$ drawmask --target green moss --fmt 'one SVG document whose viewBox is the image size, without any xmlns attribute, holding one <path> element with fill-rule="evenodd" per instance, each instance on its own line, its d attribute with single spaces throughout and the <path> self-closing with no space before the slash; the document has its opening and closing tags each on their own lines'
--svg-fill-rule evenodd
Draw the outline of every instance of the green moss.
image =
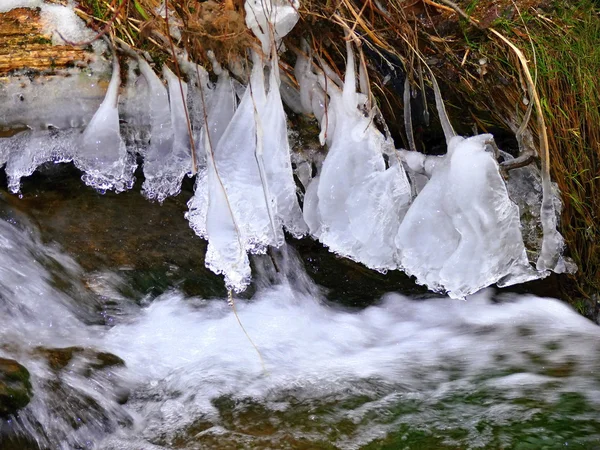
<svg viewBox="0 0 600 450">
<path fill-rule="evenodd" d="M 14 414 L 28 404 L 33 394 L 29 373 L 25 367 L 13 360 L 0 358 L 0 417 L 4 417 Z"/>
</svg>

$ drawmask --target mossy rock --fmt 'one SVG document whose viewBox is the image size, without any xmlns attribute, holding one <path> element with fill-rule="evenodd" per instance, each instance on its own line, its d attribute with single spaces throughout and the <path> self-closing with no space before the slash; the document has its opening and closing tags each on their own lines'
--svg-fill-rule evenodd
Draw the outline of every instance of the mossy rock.
<svg viewBox="0 0 600 450">
<path fill-rule="evenodd" d="M 4 417 L 15 414 L 18 411 L 28 405 L 33 395 L 32 388 L 30 381 L 30 375 L 27 369 L 15 360 L 0 358 L 0 417 Z"/>
<path fill-rule="evenodd" d="M 92 349 L 76 346 L 61 348 L 38 348 L 37 352 L 46 359 L 50 368 L 57 372 L 63 369 L 77 356 L 87 359 L 84 370 L 84 376 L 90 376 L 93 372 L 113 367 L 120 367 L 125 365 L 125 362 L 119 357 L 113 354 L 106 352 L 100 352 Z"/>
</svg>

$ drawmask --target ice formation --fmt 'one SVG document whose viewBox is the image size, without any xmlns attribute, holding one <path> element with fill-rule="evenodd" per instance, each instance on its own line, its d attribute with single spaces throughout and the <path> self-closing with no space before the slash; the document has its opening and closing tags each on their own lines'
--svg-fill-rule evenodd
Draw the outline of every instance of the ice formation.
<svg viewBox="0 0 600 450">
<path fill-rule="evenodd" d="M 188 87 L 187 104 L 192 130 L 193 141 L 195 146 L 194 152 L 196 166 L 193 171 L 194 173 L 199 170 L 206 166 L 206 158 L 202 138 L 202 134 L 204 131 L 205 115 L 207 106 L 206 104 L 211 95 L 206 95 L 214 86 L 210 81 L 208 72 L 201 66 L 190 62 L 186 54 L 178 58 L 178 63 L 181 69 L 189 79 Z M 231 104 L 232 117 L 234 108 Z"/>
<path fill-rule="evenodd" d="M 307 42 L 303 39 L 301 51 L 297 52 L 297 59 L 294 71 L 300 88 L 300 104 L 296 108 L 306 113 L 313 113 L 320 124 L 325 112 L 325 92 L 319 84 L 317 75 L 311 70 L 312 60 L 312 56 L 310 48 Z"/>
<path fill-rule="evenodd" d="M 245 0 L 246 24 L 253 32 L 261 42 L 264 55 L 269 55 L 271 52 L 271 46 L 275 44 L 292 30 L 299 18 L 298 10 L 299 6 L 299 0 Z"/>
<path fill-rule="evenodd" d="M 411 199 L 411 191 L 405 171 L 394 151 L 393 145 L 374 125 L 372 118 L 364 115 L 359 108 L 365 102 L 365 96 L 356 91 L 355 66 L 353 51 L 348 43 L 347 67 L 343 90 L 339 90 L 332 81 L 326 87 L 323 76 L 321 86 L 330 98 L 327 114 L 323 116 L 322 132 L 327 130 L 330 146 L 319 176 L 312 181 L 305 194 L 304 216 L 312 234 L 334 252 L 362 263 L 371 268 L 379 270 L 397 269 L 399 265 L 398 253 L 393 240 Z"/>
<path fill-rule="evenodd" d="M 206 153 L 206 169 L 199 171 L 194 197 L 189 203 L 188 219 L 195 232 L 208 240 L 206 264 L 213 271 L 224 274 L 227 287 L 239 291 L 245 288 L 251 279 L 247 253 L 264 253 L 269 246 L 278 247 L 284 243 L 283 227 L 297 237 L 307 232 L 298 202 L 292 173 L 286 119 L 281 97 L 277 50 L 270 43 L 286 34 L 297 21 L 297 12 L 288 14 L 290 6 L 246 2 L 247 11 L 257 20 L 253 23 L 247 15 L 248 25 L 263 42 L 263 50 L 272 57 L 267 63 L 256 51 L 252 55 L 253 66 L 248 85 L 244 90 L 239 105 L 231 117 L 235 96 L 233 84 L 228 75 L 213 59 L 213 65 L 219 77 L 215 91 L 204 97 L 206 116 L 201 141 Z M 265 78 L 265 65 L 269 70 L 268 89 Z"/>
<path fill-rule="evenodd" d="M 348 40 L 346 73 L 343 80 L 317 55 L 315 64 L 309 46 L 304 40 L 296 51 L 295 75 L 298 88 L 287 74 L 282 83 L 278 60 L 279 42 L 298 21 L 298 0 L 246 0 L 246 22 L 261 42 L 263 52 L 253 51 L 250 71 L 239 61 L 230 64 L 238 82 L 207 52 L 218 81 L 212 84 L 205 69 L 176 54 L 187 83 L 163 66 L 163 82 L 143 58 L 123 46 L 130 57 L 127 80 L 119 103 L 120 72 L 116 54 L 107 91 L 101 81 L 111 71 L 97 50 L 90 76 L 68 72 L 45 86 L 38 78 L 13 77 L 0 85 L 0 124 L 9 128 L 28 127 L 26 131 L 0 141 L 0 164 L 5 164 L 11 192 L 19 191 L 21 177 L 29 175 L 42 163 L 72 160 L 84 172 L 83 181 L 97 189 L 123 191 L 133 185 L 134 152 L 144 157 L 144 195 L 159 202 L 180 192 L 183 176 L 197 172 L 195 191 L 186 216 L 197 235 L 208 240 L 206 266 L 225 277 L 226 287 L 240 292 L 250 283 L 249 253 L 263 253 L 284 243 L 284 230 L 297 237 L 310 233 L 332 251 L 380 271 L 402 269 L 430 288 L 461 298 L 491 284 L 507 285 L 545 276 L 549 270 L 568 271 L 573 269 L 560 255 L 564 244 L 556 229 L 557 196 L 548 194 L 554 188 L 533 169 L 519 169 L 506 186 L 493 155 L 486 150 L 492 136 L 457 137 L 448 119 L 436 80 L 432 80 L 437 108 L 448 146 L 447 156 L 426 156 L 414 151 L 396 150 L 391 140 L 376 127 L 375 110 L 370 103 L 368 77 L 363 59 L 357 73 L 352 44 Z M 320 126 L 319 142 L 328 147 L 328 153 L 315 151 L 293 156 L 296 168 L 293 174 L 283 96 L 293 112 L 313 114 Z M 91 37 L 71 7 L 24 0 L 10 2 L 9 8 L 22 3 L 40 5 L 47 30 L 56 42 L 62 36 L 75 42 Z M 299 206 L 294 174 L 305 188 L 303 212 Z M 521 229 L 519 208 L 537 224 Z M 538 258 L 537 272 L 527 259 L 526 247 L 532 259 Z M 411 95 L 407 84 L 404 100 Z M 71 96 L 73 89 L 85 94 Z"/>
<path fill-rule="evenodd" d="M 72 160 L 78 144 L 78 130 L 74 129 L 63 130 L 35 130 L 22 132 L 11 138 L 3 140 L 4 146 L 0 141 L 0 147 L 2 151 L 2 161 L 6 162 L 5 170 L 8 180 L 8 187 L 11 192 L 18 193 L 21 188 L 21 178 L 31 175 L 41 165 L 47 162 L 67 162 Z"/>
<path fill-rule="evenodd" d="M 7 77 L 0 84 L 0 122 L 4 127 L 13 128 L 25 127 L 35 130 L 45 130 L 49 128 L 60 129 L 72 128 L 85 126 L 91 119 L 101 103 L 107 87 L 101 82 L 105 78 L 110 78 L 111 73 L 110 64 L 98 65 L 98 70 L 84 75 L 77 69 L 69 69 L 53 77 L 29 77 L 26 73 Z M 72 94 L 77 91 L 77 95 Z"/>
<path fill-rule="evenodd" d="M 262 150 L 265 163 L 265 175 L 273 196 L 276 207 L 276 226 L 284 226 L 286 230 L 296 237 L 304 236 L 308 231 L 297 198 L 296 187 L 293 177 L 290 156 L 291 152 L 288 137 L 287 122 L 280 93 L 280 83 L 277 54 L 274 50 L 272 55 L 269 79 L 269 89 L 263 111 L 259 113 L 257 121 L 260 125 L 259 129 L 258 142 L 262 141 Z"/>
<path fill-rule="evenodd" d="M 187 84 L 177 78 L 167 66 L 163 66 L 163 74 L 167 82 L 168 90 L 145 60 L 139 58 L 138 62 L 141 73 L 148 85 L 148 103 L 150 114 L 150 143 L 144 153 L 144 163 L 143 167 L 145 180 L 143 184 L 144 195 L 151 199 L 155 199 L 161 202 L 169 196 L 177 195 L 180 191 L 183 177 L 192 170 L 190 141 L 187 123 L 188 114 L 186 112 Z"/>
<path fill-rule="evenodd" d="M 208 207 L 208 180 L 209 156 L 214 160 L 212 153 L 217 147 L 225 130 L 233 117 L 236 107 L 235 94 L 229 73 L 217 65 L 218 79 L 216 85 L 211 88 L 203 85 L 200 91 L 201 100 L 205 108 L 202 127 L 200 133 L 200 139 L 195 140 L 199 148 L 198 156 L 204 153 L 203 158 L 206 162 L 206 167 L 199 167 L 195 185 L 194 195 L 188 203 L 189 211 L 185 214 L 191 226 L 200 237 L 207 239 L 206 218 Z"/>
<path fill-rule="evenodd" d="M 209 245 L 206 260 L 207 266 L 219 273 L 224 273 L 228 287 L 240 290 L 249 282 L 249 267 L 246 254 L 242 257 L 232 250 L 232 246 L 253 253 L 264 253 L 269 246 L 279 247 L 284 243 L 283 226 L 298 237 L 306 232 L 300 208 L 298 204 L 291 166 L 286 120 L 279 91 L 278 69 L 276 55 L 271 63 L 268 92 L 266 86 L 264 62 L 259 54 L 253 53 L 253 67 L 249 84 L 227 128 L 219 135 L 221 130 L 212 125 L 219 116 L 222 120 L 231 110 L 227 106 L 233 97 L 232 84 L 223 70 L 207 109 L 208 133 L 203 133 L 207 159 L 207 169 L 199 173 L 195 195 L 191 201 L 188 216 L 192 226 L 198 234 L 208 239 Z M 210 223 L 224 223 L 229 225 L 210 228 Z M 232 264 L 227 260 L 234 255 L 236 264 Z"/>
<path fill-rule="evenodd" d="M 83 179 L 85 183 L 101 191 L 111 189 L 120 192 L 130 188 L 133 184 L 133 173 L 136 167 L 133 156 L 129 154 L 120 134 L 118 106 L 118 97 L 120 82 L 120 65 L 115 54 L 113 61 L 113 73 L 104 100 L 83 132 L 79 148 L 74 158 L 75 165 L 84 172 Z"/>
<path fill-rule="evenodd" d="M 229 289 L 242 290 L 249 282 L 251 274 L 249 262 L 238 226 L 222 181 L 216 167 L 215 155 L 226 128 L 234 116 L 236 107 L 235 94 L 229 73 L 217 64 L 213 64 L 219 78 L 212 90 L 206 85 L 200 85 L 200 100 L 204 108 L 204 122 L 198 142 L 199 146 L 204 152 L 205 167 L 200 168 L 197 175 L 194 195 L 188 203 L 189 210 L 185 215 L 196 234 L 208 241 L 207 253 L 205 259 L 206 266 L 215 273 L 224 275 L 226 285 Z"/>
<path fill-rule="evenodd" d="M 275 226 L 275 207 L 269 184 L 266 178 L 262 149 L 262 141 L 258 123 L 260 111 L 264 110 L 266 99 L 263 68 L 259 59 L 255 57 L 250 84 L 222 138 L 216 148 L 214 154 L 215 163 L 235 216 L 247 250 L 263 253 L 269 245 L 279 246 L 283 240 L 282 228 Z"/>
<path fill-rule="evenodd" d="M 493 139 L 491 135 L 479 135 L 469 138 L 455 137 L 450 140 L 447 154 L 431 168 L 431 178 L 413 202 L 399 228 L 395 242 L 401 253 L 402 269 L 433 290 L 445 290 L 453 297 L 464 297 L 492 284 L 507 285 L 531 280 L 540 276 L 529 265 L 521 233 L 518 207 L 509 199 L 507 190 L 493 155 L 485 150 L 487 140 Z"/>
</svg>

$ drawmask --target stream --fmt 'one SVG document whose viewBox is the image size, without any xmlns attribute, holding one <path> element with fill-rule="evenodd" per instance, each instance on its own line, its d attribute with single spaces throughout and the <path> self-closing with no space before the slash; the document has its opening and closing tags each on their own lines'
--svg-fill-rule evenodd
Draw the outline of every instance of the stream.
<svg viewBox="0 0 600 450">
<path fill-rule="evenodd" d="M 59 449 L 149 450 L 160 449 L 517 449 L 600 448 L 600 329 L 561 301 L 552 298 L 552 278 L 520 292 L 487 289 L 462 301 L 431 294 L 400 273 L 383 275 L 336 257 L 311 240 L 291 240 L 283 250 L 252 259 L 254 282 L 247 292 L 233 300 L 239 321 L 228 303 L 222 280 L 204 267 L 205 242 L 195 236 L 183 216 L 192 188 L 188 179 L 181 194 L 160 204 L 145 201 L 137 188 L 125 193 L 100 195 L 80 182 L 80 174 L 69 165 L 51 165 L 24 181 L 21 199 L 2 190 L 0 208 L 0 358 L 15 359 L 30 372 L 33 395 L 28 405 L 17 414 L 0 419 L 0 450 Z"/>
</svg>

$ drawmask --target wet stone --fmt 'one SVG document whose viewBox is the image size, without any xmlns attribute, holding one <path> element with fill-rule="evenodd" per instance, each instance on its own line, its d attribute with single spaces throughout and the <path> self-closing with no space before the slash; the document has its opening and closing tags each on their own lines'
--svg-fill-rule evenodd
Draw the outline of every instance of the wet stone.
<svg viewBox="0 0 600 450">
<path fill-rule="evenodd" d="M 93 349 L 76 346 L 63 348 L 38 348 L 37 352 L 46 359 L 48 364 L 51 369 L 58 372 L 62 370 L 73 361 L 76 356 L 87 360 L 83 366 L 83 372 L 86 377 L 91 376 L 94 372 L 105 369 L 125 366 L 125 362 L 119 357 L 113 354 L 106 352 L 99 352 Z"/>
<path fill-rule="evenodd" d="M 30 375 L 26 368 L 14 360 L 8 359 L 0 358 L 0 417 L 6 417 L 14 414 L 29 403 L 33 394 L 30 379 Z"/>
</svg>

